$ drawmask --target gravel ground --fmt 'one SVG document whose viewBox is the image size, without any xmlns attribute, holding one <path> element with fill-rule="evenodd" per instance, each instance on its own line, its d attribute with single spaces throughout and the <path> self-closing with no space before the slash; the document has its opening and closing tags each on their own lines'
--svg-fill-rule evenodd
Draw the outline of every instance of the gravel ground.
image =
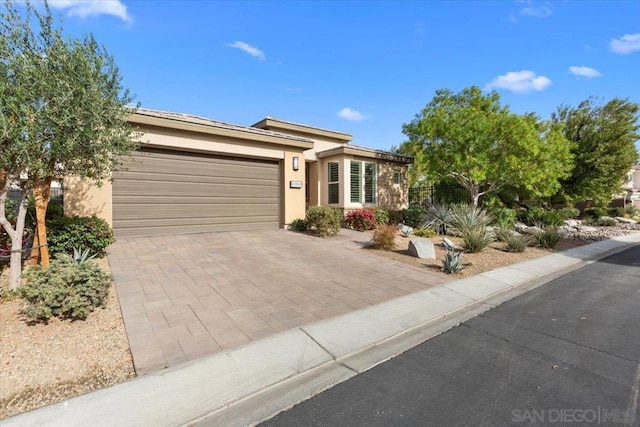
<svg viewBox="0 0 640 427">
<path fill-rule="evenodd" d="M 112 385 L 134 377 L 133 364 L 116 294 L 112 284 L 106 309 L 98 309 L 87 317 L 86 321 L 62 321 L 54 318 L 47 324 L 28 325 L 19 313 L 24 303 L 19 299 L 8 301 L 0 300 L 0 419 L 56 402 L 100 388 Z M 103 269 L 108 270 L 108 261 L 102 258 L 99 262 Z"/>
</svg>

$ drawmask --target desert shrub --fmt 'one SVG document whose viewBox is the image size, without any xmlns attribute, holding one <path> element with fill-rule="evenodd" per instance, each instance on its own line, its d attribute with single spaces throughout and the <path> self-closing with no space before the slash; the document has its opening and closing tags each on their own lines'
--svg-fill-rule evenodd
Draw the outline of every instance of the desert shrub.
<svg viewBox="0 0 640 427">
<path fill-rule="evenodd" d="M 585 209 L 584 213 L 586 217 L 593 218 L 591 219 L 596 219 L 602 216 L 606 216 L 606 212 L 603 208 L 597 207 L 592 207 Z"/>
<path fill-rule="evenodd" d="M 25 317 L 33 321 L 45 321 L 53 317 L 76 319 L 84 319 L 98 307 L 104 307 L 107 299 L 111 277 L 99 268 L 98 264 L 91 262 L 74 263 L 70 256 L 63 254 L 57 254 L 46 270 L 38 266 L 31 267 L 25 271 L 24 276 L 28 282 L 19 289 L 20 296 L 28 302 L 28 306 L 24 310 Z"/>
<path fill-rule="evenodd" d="M 522 222 L 530 226 L 556 226 L 561 225 L 565 218 L 564 213 L 558 210 L 548 210 L 541 207 L 534 206 L 526 210 L 517 211 L 517 219 Z"/>
<path fill-rule="evenodd" d="M 504 228 L 508 228 L 513 227 L 517 218 L 515 210 L 509 208 L 496 206 L 487 209 L 486 212 L 493 216 L 496 224 L 500 227 Z"/>
<path fill-rule="evenodd" d="M 607 208 L 606 211 L 608 216 L 613 217 L 623 217 L 625 214 L 625 209 L 622 207 L 615 207 L 613 208 Z"/>
<path fill-rule="evenodd" d="M 113 232 L 107 222 L 102 219 L 95 216 L 85 217 L 74 216 L 72 217 L 65 217 L 47 222 L 47 240 L 51 254 L 62 253 L 72 254 L 74 248 L 85 248 L 98 256 L 104 256 L 106 248 L 114 242 Z"/>
<path fill-rule="evenodd" d="M 395 238 L 397 234 L 397 228 L 391 224 L 387 226 L 378 226 L 374 232 L 371 244 L 373 247 L 389 251 L 396 249 Z"/>
<path fill-rule="evenodd" d="M 374 208 L 373 211 L 377 225 L 385 225 L 389 224 L 390 220 L 390 216 L 389 212 L 385 209 L 381 208 Z"/>
<path fill-rule="evenodd" d="M 573 219 L 578 218 L 580 214 L 580 210 L 576 208 L 569 207 L 565 207 L 558 210 L 562 216 L 563 220 L 568 219 Z"/>
<path fill-rule="evenodd" d="M 631 204 L 624 208 L 624 212 L 626 216 L 627 215 L 631 217 L 634 217 L 640 214 L 640 210 Z"/>
<path fill-rule="evenodd" d="M 558 233 L 557 228 L 552 226 L 548 226 L 543 229 L 543 231 L 534 234 L 534 239 L 535 237 L 538 246 L 542 248 L 552 249 L 555 248 L 560 241 L 561 237 Z"/>
<path fill-rule="evenodd" d="M 413 234 L 418 237 L 430 238 L 434 237 L 438 234 L 437 233 L 433 228 L 426 227 L 422 228 L 417 228 L 413 230 Z"/>
<path fill-rule="evenodd" d="M 464 267 L 462 261 L 462 252 L 458 252 L 453 250 L 448 250 L 443 260 L 442 261 L 443 265 L 442 270 L 448 274 L 456 273 L 461 271 Z"/>
<path fill-rule="evenodd" d="M 376 224 L 376 219 L 375 215 L 373 211 L 369 209 L 362 209 L 358 210 L 351 211 L 346 214 L 345 223 L 347 227 L 355 230 L 360 231 L 371 230 L 375 228 Z"/>
<path fill-rule="evenodd" d="M 388 223 L 391 224 L 395 224 L 402 223 L 404 220 L 405 210 L 387 210 L 389 217 Z"/>
<path fill-rule="evenodd" d="M 451 214 L 447 225 L 452 228 L 456 229 L 461 234 L 470 231 L 481 230 L 484 234 L 487 227 L 493 222 L 494 218 L 483 210 L 477 207 L 469 205 L 451 205 L 450 210 Z"/>
<path fill-rule="evenodd" d="M 302 232 L 306 231 L 308 227 L 306 219 L 302 219 L 298 218 L 299 219 L 295 219 L 290 223 L 289 228 L 294 231 Z"/>
<path fill-rule="evenodd" d="M 312 206 L 307 210 L 306 217 L 306 221 L 309 229 L 314 233 L 322 237 L 333 236 L 337 235 L 340 231 L 342 218 L 342 212 L 340 209 L 323 206 Z"/>
<path fill-rule="evenodd" d="M 487 232 L 486 228 L 482 227 L 478 227 L 465 230 L 461 234 L 464 243 L 463 244 L 466 251 L 473 253 L 477 253 L 483 250 L 494 240 L 491 234 Z"/>
<path fill-rule="evenodd" d="M 439 204 L 429 204 L 421 218 L 422 220 L 419 226 L 421 228 L 432 228 L 439 234 L 446 235 L 447 231 L 446 228 L 451 218 L 451 211 L 447 205 Z"/>
<path fill-rule="evenodd" d="M 514 234 L 513 230 L 509 228 L 497 227 L 499 228 L 494 229 L 494 234 L 497 240 L 500 241 L 505 242 L 510 236 Z"/>
<path fill-rule="evenodd" d="M 420 227 L 422 222 L 422 218 L 425 212 L 424 208 L 411 208 L 404 210 L 404 213 L 402 222 L 407 225 L 411 227 L 416 228 Z"/>
<path fill-rule="evenodd" d="M 615 226 L 619 223 L 616 219 L 609 217 L 601 217 L 597 219 L 596 224 L 599 226 L 607 226 L 607 227 L 611 226 Z"/>
<path fill-rule="evenodd" d="M 509 252 L 523 252 L 526 248 L 532 244 L 532 240 L 531 236 L 527 235 L 520 235 L 509 233 L 509 235 L 504 235 L 502 240 L 506 245 L 506 250 Z"/>
</svg>

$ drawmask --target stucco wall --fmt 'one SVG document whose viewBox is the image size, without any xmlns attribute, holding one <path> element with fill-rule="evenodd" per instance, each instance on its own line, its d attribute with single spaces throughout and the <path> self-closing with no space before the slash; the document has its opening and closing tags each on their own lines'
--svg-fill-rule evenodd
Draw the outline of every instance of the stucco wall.
<svg viewBox="0 0 640 427">
<path fill-rule="evenodd" d="M 282 211 L 281 216 L 281 221 L 285 224 L 290 224 L 294 219 L 305 218 L 305 206 L 306 208 L 304 180 L 305 182 L 305 164 L 304 157 L 301 152 L 296 152 L 284 151 L 284 159 L 281 165 L 281 172 L 283 177 L 282 190 L 283 199 L 281 202 Z M 302 181 L 302 188 L 290 188 L 290 181 Z M 293 171 L 293 157 L 298 157 L 299 170 Z"/>
<path fill-rule="evenodd" d="M 76 215 L 81 216 L 88 216 L 95 215 L 105 220 L 111 227 L 113 223 L 112 206 L 112 184 L 108 181 L 103 181 L 99 187 L 91 181 L 73 177 L 68 177 L 64 179 L 64 211 L 65 215 L 70 216 Z"/>
</svg>

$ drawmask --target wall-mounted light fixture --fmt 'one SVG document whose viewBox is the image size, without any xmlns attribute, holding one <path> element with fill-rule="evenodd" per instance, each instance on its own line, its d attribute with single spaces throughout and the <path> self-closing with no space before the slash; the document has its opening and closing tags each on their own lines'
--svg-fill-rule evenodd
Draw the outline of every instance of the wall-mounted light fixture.
<svg viewBox="0 0 640 427">
<path fill-rule="evenodd" d="M 292 166 L 294 171 L 298 171 L 299 169 L 299 157 L 295 156 L 292 159 Z"/>
</svg>

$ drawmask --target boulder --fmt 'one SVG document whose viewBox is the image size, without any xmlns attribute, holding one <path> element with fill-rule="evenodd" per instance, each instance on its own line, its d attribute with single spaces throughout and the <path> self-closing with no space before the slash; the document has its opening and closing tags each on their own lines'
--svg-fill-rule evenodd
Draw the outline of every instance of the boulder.
<svg viewBox="0 0 640 427">
<path fill-rule="evenodd" d="M 579 230 L 582 232 L 593 233 L 598 231 L 598 229 L 594 227 L 588 226 L 581 226 Z"/>
<path fill-rule="evenodd" d="M 571 227 L 573 228 L 578 227 L 579 224 L 578 221 L 577 221 L 573 219 L 567 219 L 563 221 L 565 226 Z"/>
<path fill-rule="evenodd" d="M 413 256 L 423 259 L 436 259 L 435 248 L 433 242 L 429 239 L 425 238 L 415 237 L 410 240 L 408 248 L 408 252 Z"/>
<path fill-rule="evenodd" d="M 632 219 L 621 217 L 615 217 L 616 220 L 621 223 L 633 224 L 637 224 L 638 222 Z"/>
<path fill-rule="evenodd" d="M 534 235 L 543 232 L 544 230 L 538 227 L 532 226 L 530 227 L 525 227 L 524 229 L 518 230 L 518 231 L 523 234 Z"/>
<path fill-rule="evenodd" d="M 407 225 L 401 223 L 399 224 L 398 225 L 398 229 L 401 234 L 406 237 L 410 235 L 413 231 L 413 228 Z"/>
<path fill-rule="evenodd" d="M 445 249 L 450 250 L 456 250 L 458 249 L 454 243 L 449 239 L 445 237 L 444 236 L 442 243 L 442 245 Z"/>
<path fill-rule="evenodd" d="M 557 230 L 558 235 L 562 238 L 565 239 L 569 237 L 571 232 L 572 230 L 573 232 L 573 228 L 568 226 L 569 225 L 566 225 L 559 227 Z"/>
<path fill-rule="evenodd" d="M 514 225 L 514 229 L 518 232 L 522 232 L 524 230 L 528 228 L 528 226 L 522 222 L 516 221 Z"/>
</svg>

